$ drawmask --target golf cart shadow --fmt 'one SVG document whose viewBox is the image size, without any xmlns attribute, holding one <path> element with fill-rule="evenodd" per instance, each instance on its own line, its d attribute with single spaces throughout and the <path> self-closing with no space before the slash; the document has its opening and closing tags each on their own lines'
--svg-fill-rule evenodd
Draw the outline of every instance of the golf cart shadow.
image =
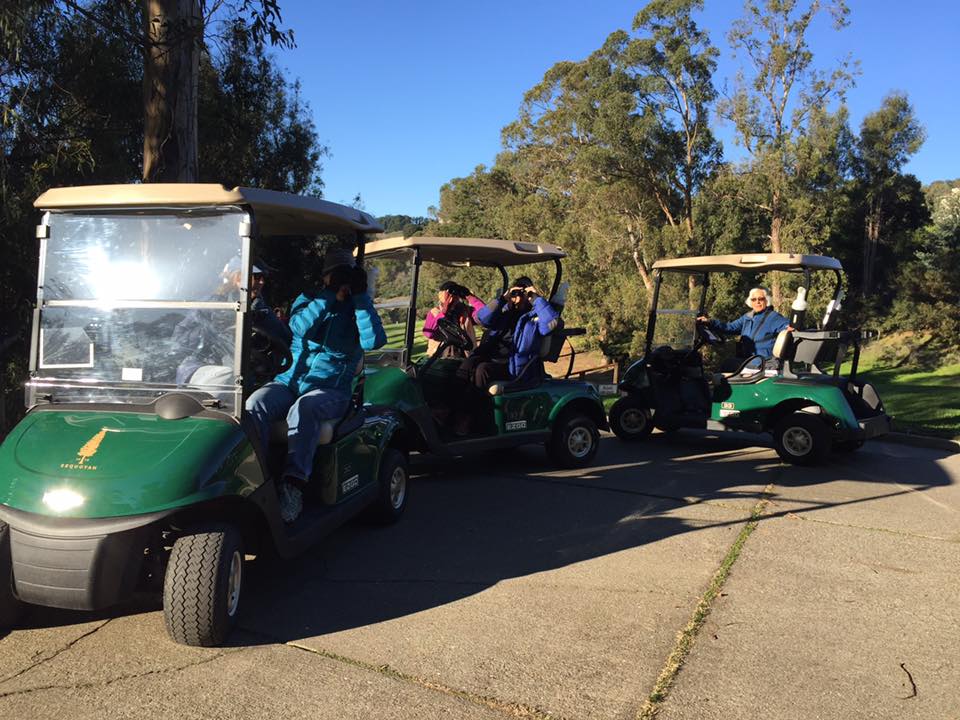
<svg viewBox="0 0 960 720">
<path fill-rule="evenodd" d="M 413 459 L 411 491 L 417 498 L 398 525 L 373 532 L 355 525 L 345 527 L 312 553 L 292 562 L 253 570 L 238 629 L 229 640 L 236 645 L 299 641 L 364 628 L 345 643 L 378 644 L 376 624 L 438 608 L 435 629 L 431 620 L 416 620 L 403 631 L 403 642 L 417 642 L 409 633 L 443 634 L 452 624 L 486 622 L 494 634 L 499 622 L 487 605 L 472 604 L 470 599 L 503 582 L 543 583 L 548 596 L 567 586 L 572 594 L 597 584 L 603 566 L 588 561 L 663 542 L 663 549 L 650 549 L 662 558 L 671 557 L 670 538 L 686 533 L 728 526 L 730 544 L 761 498 L 770 500 L 764 517 L 776 517 L 899 495 L 950 483 L 935 454 L 899 458 L 885 454 L 882 444 L 825 468 L 798 468 L 782 464 L 771 449 L 750 444 L 750 436 L 726 434 L 720 439 L 684 430 L 682 439 L 658 433 L 651 437 L 641 460 L 631 448 L 605 440 L 596 467 L 577 471 L 545 471 L 540 448 L 523 448 L 510 453 L 453 461 L 422 457 Z M 864 487 L 859 496 L 849 493 L 825 503 L 805 503 L 793 497 L 792 488 L 844 478 L 875 481 L 899 476 L 902 485 Z M 635 584 L 655 586 L 663 567 L 640 556 L 629 572 Z M 523 602 L 547 602 L 536 589 L 507 595 L 529 598 Z M 545 571 L 554 571 L 548 580 L 530 578 Z"/>
</svg>

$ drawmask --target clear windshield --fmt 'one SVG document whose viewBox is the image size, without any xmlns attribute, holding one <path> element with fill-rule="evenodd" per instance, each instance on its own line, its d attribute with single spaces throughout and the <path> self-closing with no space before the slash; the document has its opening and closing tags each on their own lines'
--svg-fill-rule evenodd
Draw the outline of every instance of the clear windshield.
<svg viewBox="0 0 960 720">
<path fill-rule="evenodd" d="M 663 272 L 657 306 L 657 317 L 652 347 L 667 345 L 675 349 L 691 347 L 694 340 L 696 319 L 701 289 L 699 276 L 675 272 Z"/>
<path fill-rule="evenodd" d="M 393 253 L 364 260 L 369 273 L 375 276 L 373 292 L 374 303 L 387 335 L 387 342 L 384 347 L 367 354 L 366 360 L 367 364 L 404 366 L 405 337 L 412 290 L 414 253 L 410 250 L 399 250 Z"/>
<path fill-rule="evenodd" d="M 36 346 L 36 381 L 44 393 L 62 401 L 119 402 L 142 402 L 175 388 L 213 396 L 234 408 L 237 370 L 237 330 L 242 281 L 240 224 L 247 216 L 236 208 L 213 211 L 154 214 L 53 214 L 40 277 L 43 296 Z"/>
</svg>

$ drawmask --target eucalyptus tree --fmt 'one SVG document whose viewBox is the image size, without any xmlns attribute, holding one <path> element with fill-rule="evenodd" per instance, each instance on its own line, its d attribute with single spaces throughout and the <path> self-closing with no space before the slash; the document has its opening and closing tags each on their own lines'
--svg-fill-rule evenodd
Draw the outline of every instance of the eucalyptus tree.
<svg viewBox="0 0 960 720">
<path fill-rule="evenodd" d="M 537 159 L 545 189 L 571 197 L 573 207 L 596 209 L 595 204 L 577 200 L 578 196 L 603 193 L 609 202 L 601 210 L 618 220 L 615 241 L 626 245 L 645 287 L 652 289 L 650 267 L 654 258 L 651 236 L 667 237 L 671 253 L 697 252 L 706 244 L 696 231 L 693 200 L 696 191 L 719 162 L 720 149 L 709 128 L 709 109 L 717 94 L 711 80 L 718 53 L 690 15 L 702 6 L 702 0 L 655 0 L 643 8 L 634 19 L 633 34 L 622 31 L 612 33 L 602 47 L 581 62 L 561 62 L 546 71 L 543 81 L 526 93 L 518 120 L 504 129 L 505 145 L 519 155 Z"/>
<path fill-rule="evenodd" d="M 789 216 L 789 201 L 795 189 L 792 184 L 798 164 L 797 145 L 810 129 L 810 123 L 825 106 L 844 99 L 846 90 L 852 85 L 857 66 L 848 56 L 831 69 L 822 70 L 814 66 L 814 56 L 806 37 L 811 25 L 823 12 L 830 15 L 835 31 L 847 26 L 849 10 L 843 0 L 745 0 L 743 17 L 736 21 L 728 35 L 731 47 L 742 54 L 749 68 L 739 70 L 733 93 L 718 104 L 720 115 L 734 124 L 738 141 L 748 153 L 747 171 L 758 178 L 752 185 L 759 191 L 753 202 L 769 219 L 769 249 L 774 252 L 783 251 L 783 230 Z M 779 301 L 779 285 L 775 282 L 774 293 Z"/>
<path fill-rule="evenodd" d="M 866 116 L 863 120 L 857 146 L 856 176 L 864 191 L 866 207 L 862 261 L 862 294 L 866 297 L 873 293 L 875 288 L 875 273 L 879 248 L 894 205 L 898 203 L 898 189 L 901 185 L 901 169 L 909 158 L 919 150 L 925 138 L 925 131 L 916 118 L 906 95 L 902 93 L 892 93 L 885 98 L 880 109 Z"/>
<path fill-rule="evenodd" d="M 243 27 L 255 41 L 284 46 L 293 46 L 293 30 L 283 30 L 278 0 L 140 0 L 136 4 L 123 0 L 4 0 L 0 14 L 0 79 L 20 72 L 21 51 L 32 30 L 48 22 L 63 18 L 91 23 L 127 42 L 131 53 L 142 58 L 143 160 L 142 179 L 146 182 L 192 182 L 198 178 L 198 139 L 197 116 L 200 58 L 206 39 L 216 32 L 217 18 L 225 15 L 230 18 L 229 25 L 235 26 L 234 18 L 243 17 Z M 0 109 L 5 123 L 17 113 L 17 99 L 4 96 L 0 97 Z M 132 10 L 139 13 L 140 27 L 132 30 L 126 21 Z"/>
</svg>

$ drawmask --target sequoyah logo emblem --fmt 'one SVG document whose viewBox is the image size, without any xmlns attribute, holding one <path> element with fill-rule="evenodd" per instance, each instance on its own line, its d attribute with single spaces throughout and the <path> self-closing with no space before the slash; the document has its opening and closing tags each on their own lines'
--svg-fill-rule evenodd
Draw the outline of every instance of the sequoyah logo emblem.
<svg viewBox="0 0 960 720">
<path fill-rule="evenodd" d="M 97 433 L 80 448 L 77 453 L 76 461 L 71 463 L 61 463 L 60 467 L 63 469 L 84 470 L 97 470 L 97 465 L 88 465 L 87 461 L 97 453 L 101 443 L 108 432 L 105 427 Z"/>
</svg>

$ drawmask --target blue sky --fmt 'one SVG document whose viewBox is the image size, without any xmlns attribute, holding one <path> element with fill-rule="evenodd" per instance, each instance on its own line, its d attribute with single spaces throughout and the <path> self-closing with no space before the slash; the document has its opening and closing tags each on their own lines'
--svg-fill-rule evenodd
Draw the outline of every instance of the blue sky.
<svg viewBox="0 0 960 720">
<path fill-rule="evenodd" d="M 325 197 L 336 202 L 349 202 L 359 191 L 366 210 L 377 215 L 392 213 L 426 215 L 428 206 L 439 204 L 439 187 L 450 179 L 468 174 L 479 164 L 491 165 L 501 147 L 500 129 L 515 118 L 523 96 L 556 61 L 584 59 L 616 28 L 627 29 L 643 3 L 607 0 L 490 0 L 480 3 L 460 3 L 447 0 L 356 0 L 350 3 L 319 3 L 314 0 L 281 0 L 285 25 L 294 29 L 298 48 L 276 53 L 291 79 L 299 77 L 320 137 L 333 153 L 324 163 Z M 960 116 L 958 29 L 960 25 L 960 4 L 954 0 L 849 0 L 851 25 L 837 34 L 823 16 L 808 37 L 819 66 L 830 64 L 850 51 L 863 70 L 848 98 L 853 129 L 894 89 L 906 92 L 927 132 L 927 142 L 906 168 L 923 182 L 960 177 L 960 150 L 956 139 Z M 715 81 L 718 86 L 734 76 L 740 63 L 732 57 L 725 35 L 743 6 L 736 0 L 707 0 L 705 11 L 696 17 L 722 52 Z M 730 129 L 717 126 L 728 157 L 737 157 Z"/>
</svg>

